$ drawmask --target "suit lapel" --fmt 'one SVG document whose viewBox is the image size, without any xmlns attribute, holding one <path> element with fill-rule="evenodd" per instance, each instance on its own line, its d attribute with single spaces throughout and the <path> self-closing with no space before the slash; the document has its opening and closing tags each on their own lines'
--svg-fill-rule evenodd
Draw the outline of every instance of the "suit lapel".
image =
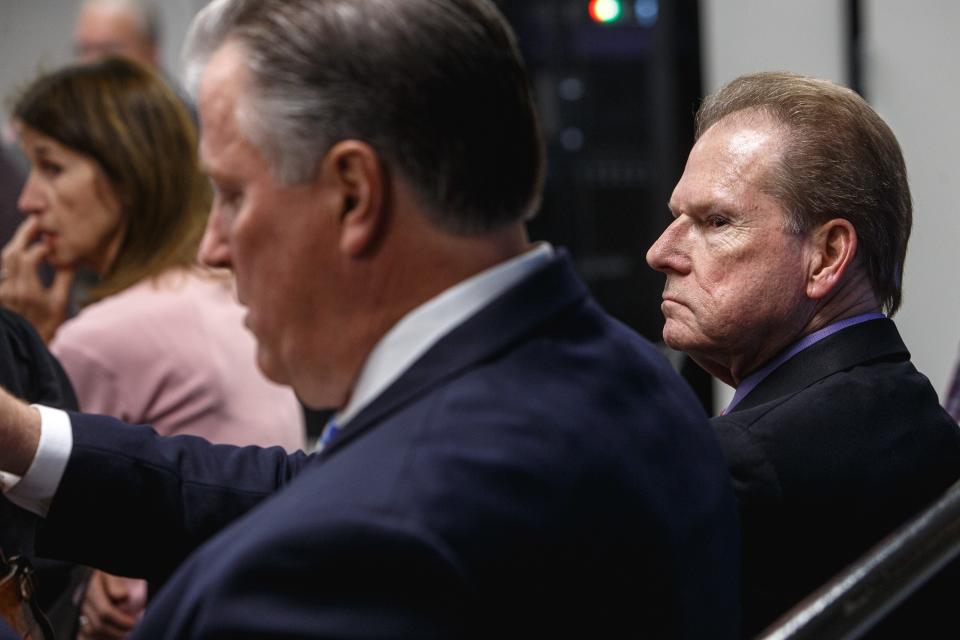
<svg viewBox="0 0 960 640">
<path fill-rule="evenodd" d="M 799 353 L 776 369 L 740 402 L 731 413 L 752 408 L 764 403 L 805 388 L 830 375 L 867 362 L 884 359 L 907 360 L 910 356 L 892 320 L 882 319 L 869 321 L 849 327 L 824 339 Z"/>
<path fill-rule="evenodd" d="M 573 305 L 583 301 L 587 295 L 586 288 L 577 276 L 566 252 L 560 250 L 555 258 L 500 296 L 438 341 L 378 397 L 358 414 L 331 445 L 322 451 L 321 457 L 330 456 L 364 431 L 380 423 L 385 417 L 425 394 L 437 386 L 522 339 L 545 321 Z"/>
</svg>

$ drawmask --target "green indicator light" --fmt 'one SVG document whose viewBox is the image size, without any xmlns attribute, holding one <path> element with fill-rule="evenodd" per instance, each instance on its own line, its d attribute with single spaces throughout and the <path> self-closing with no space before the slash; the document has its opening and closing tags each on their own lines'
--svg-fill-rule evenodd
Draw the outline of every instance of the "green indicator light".
<svg viewBox="0 0 960 640">
<path fill-rule="evenodd" d="M 622 8 L 620 0 L 591 0 L 588 10 L 591 17 L 595 22 L 602 23 L 611 23 L 616 21 L 622 16 Z"/>
</svg>

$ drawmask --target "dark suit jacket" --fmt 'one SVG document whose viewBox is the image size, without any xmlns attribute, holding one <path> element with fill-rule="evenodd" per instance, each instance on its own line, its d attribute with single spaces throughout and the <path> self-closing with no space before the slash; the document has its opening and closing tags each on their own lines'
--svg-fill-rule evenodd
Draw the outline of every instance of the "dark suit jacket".
<svg viewBox="0 0 960 640">
<path fill-rule="evenodd" d="M 0 307 L 0 384 L 11 393 L 32 403 L 38 403 L 60 408 L 76 410 L 77 401 L 71 384 L 60 364 L 47 349 L 43 341 L 29 323 L 19 315 Z"/>
<path fill-rule="evenodd" d="M 0 385 L 15 395 L 27 401 L 65 409 L 77 409 L 77 401 L 71 384 L 59 363 L 46 348 L 42 340 L 27 321 L 13 312 L 0 308 Z M 32 557 L 34 533 L 37 517 L 12 504 L 0 495 L 0 547 L 8 557 L 16 555 L 30 556 L 38 577 L 37 601 L 46 611 L 68 587 L 73 576 L 72 566 L 61 563 Z"/>
<path fill-rule="evenodd" d="M 808 348 L 771 373 L 730 414 L 712 419 L 726 454 L 740 505 L 743 543 L 744 630 L 747 636 L 759 631 L 870 548 L 886 534 L 933 501 L 960 475 L 960 429 L 942 409 L 928 380 L 914 368 L 893 322 L 884 318 L 849 327 Z M 892 628 L 889 619 L 881 628 Z"/>
<path fill-rule="evenodd" d="M 544 637 L 573 633 L 640 635 L 649 638 L 728 638 L 736 635 L 738 568 L 735 507 L 721 452 L 694 396 L 650 345 L 600 311 L 573 272 L 569 260 L 561 256 L 445 336 L 347 426 L 341 437 L 319 455 L 286 455 L 279 449 L 218 447 L 192 437 L 158 438 L 148 428 L 121 426 L 106 418 L 73 414 L 75 448 L 39 542 L 41 548 L 113 571 L 158 579 L 179 567 L 152 603 L 136 636 L 154 638 L 230 638 L 538 635 Z M 92 525 L 111 521 L 113 503 L 132 505 L 108 533 Z"/>
<path fill-rule="evenodd" d="M 59 363 L 47 350 L 42 340 L 27 321 L 13 312 L 0 308 L 0 384 L 11 393 L 31 403 L 40 403 L 64 409 L 77 409 L 77 402 L 71 384 Z M 7 556 L 32 554 L 34 516 L 16 507 L 0 495 L 0 546 Z"/>
</svg>

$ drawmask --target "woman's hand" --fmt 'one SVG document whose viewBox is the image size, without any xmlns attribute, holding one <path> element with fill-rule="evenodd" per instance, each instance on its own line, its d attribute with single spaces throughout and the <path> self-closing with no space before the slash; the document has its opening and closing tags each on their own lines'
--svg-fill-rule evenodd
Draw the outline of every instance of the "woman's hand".
<svg viewBox="0 0 960 640">
<path fill-rule="evenodd" d="M 49 288 L 45 287 L 39 276 L 38 270 L 49 250 L 42 242 L 36 242 L 38 231 L 37 218 L 29 216 L 19 227 L 0 255 L 0 305 L 20 314 L 30 322 L 45 342 L 49 343 L 59 327 L 66 319 L 69 296 L 75 273 L 73 269 L 58 269 Z"/>
</svg>

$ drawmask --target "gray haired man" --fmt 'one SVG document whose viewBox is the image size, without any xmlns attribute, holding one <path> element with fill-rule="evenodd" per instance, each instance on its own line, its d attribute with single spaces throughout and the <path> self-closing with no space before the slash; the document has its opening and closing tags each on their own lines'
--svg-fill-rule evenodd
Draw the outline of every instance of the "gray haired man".
<svg viewBox="0 0 960 640">
<path fill-rule="evenodd" d="M 153 638 L 340 637 L 622 634 L 682 638 L 731 638 L 737 633 L 736 510 L 719 447 L 691 392 L 650 345 L 607 316 L 591 300 L 563 251 L 528 244 L 523 223 L 537 207 L 543 171 L 543 147 L 527 81 L 511 31 L 488 0 L 215 0 L 196 20 L 189 43 L 202 127 L 200 156 L 216 193 L 200 257 L 206 264 L 233 268 L 262 370 L 274 381 L 291 385 L 307 405 L 337 409 L 318 453 L 287 455 L 278 449 L 216 447 L 192 438 L 158 439 L 148 428 L 125 426 L 103 417 L 39 411 L 0 398 L 0 468 L 26 476 L 7 495 L 46 517 L 37 546 L 118 573 L 164 582 L 135 635 Z M 131 504 L 120 521 L 107 505 Z"/>
</svg>

